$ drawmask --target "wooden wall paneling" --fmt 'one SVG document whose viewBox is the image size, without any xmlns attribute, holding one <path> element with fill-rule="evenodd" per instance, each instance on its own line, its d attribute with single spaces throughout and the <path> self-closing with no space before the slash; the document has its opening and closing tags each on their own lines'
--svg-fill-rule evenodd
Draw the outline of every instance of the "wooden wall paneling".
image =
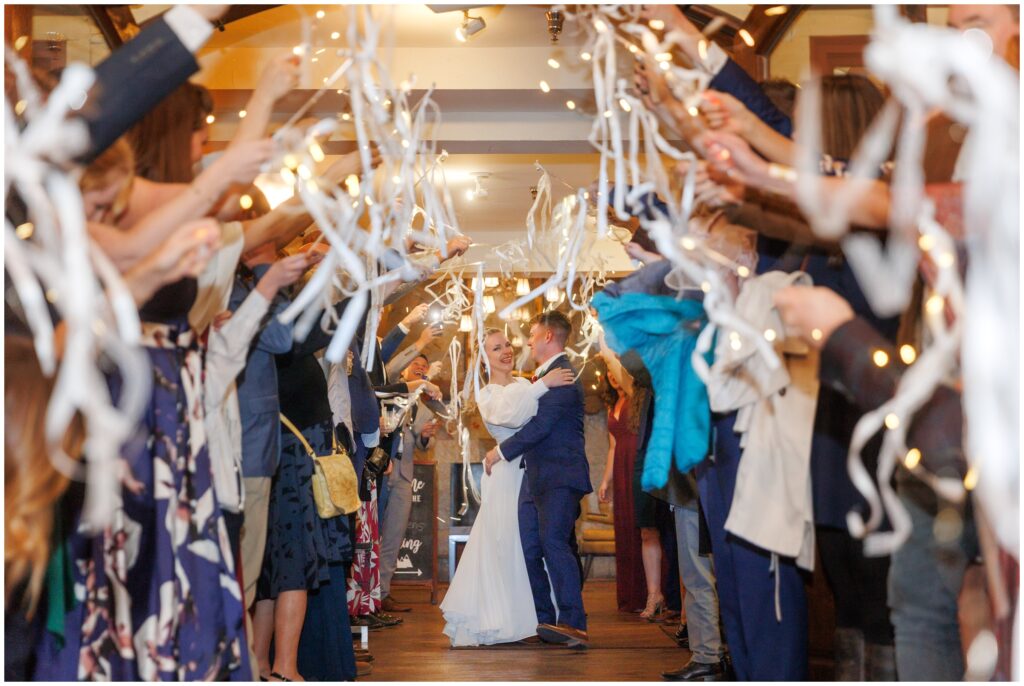
<svg viewBox="0 0 1024 686">
<path fill-rule="evenodd" d="M 732 55 L 734 60 L 759 82 L 770 78 L 770 60 L 771 54 L 784 34 L 793 24 L 806 7 L 805 5 L 755 5 L 737 31 L 732 46 Z M 755 44 L 750 47 L 739 34 L 741 29 L 749 33 Z M 777 8 L 786 7 L 785 13 L 777 14 Z"/>
</svg>

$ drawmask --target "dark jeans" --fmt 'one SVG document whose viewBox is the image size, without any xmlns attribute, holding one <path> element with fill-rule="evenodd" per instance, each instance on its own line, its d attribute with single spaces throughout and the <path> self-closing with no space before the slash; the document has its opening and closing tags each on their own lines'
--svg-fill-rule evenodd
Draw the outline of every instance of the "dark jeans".
<svg viewBox="0 0 1024 686">
<path fill-rule="evenodd" d="M 913 529 L 907 541 L 893 553 L 889 576 L 888 593 L 894 631 L 898 675 L 901 681 L 960 681 L 965 671 L 958 618 L 958 599 L 967 566 L 978 554 L 978 540 L 970 505 L 956 507 L 940 501 L 924 484 L 904 480 L 897 481 L 897 491 L 911 518 Z M 941 510 L 943 523 L 936 527 L 937 514 Z"/>
<path fill-rule="evenodd" d="M 863 552 L 863 542 L 853 538 L 847 530 L 821 526 L 815 528 L 823 570 L 835 601 L 837 627 L 856 629 L 862 632 L 867 643 L 879 645 L 893 645 L 893 629 L 889 616 L 887 585 L 890 562 L 890 557 L 866 557 Z"/>
</svg>

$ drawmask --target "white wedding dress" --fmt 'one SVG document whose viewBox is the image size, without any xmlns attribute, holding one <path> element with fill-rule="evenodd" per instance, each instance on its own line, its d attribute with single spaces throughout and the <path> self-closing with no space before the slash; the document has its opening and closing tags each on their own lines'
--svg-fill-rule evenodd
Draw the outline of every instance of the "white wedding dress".
<svg viewBox="0 0 1024 686">
<path fill-rule="evenodd" d="M 444 631 L 454 646 L 473 646 L 513 642 L 536 634 L 537 618 L 520 538 L 518 523 L 518 496 L 524 472 L 520 467 L 521 456 L 509 461 L 501 460 L 493 467 L 491 476 L 483 475 L 481 486 L 481 505 L 462 556 L 441 607 L 446 623 Z M 537 413 L 538 400 L 547 390 L 546 385 L 516 377 L 507 387 L 489 383 L 478 394 L 479 410 L 489 432 L 500 443 L 513 435 Z"/>
</svg>

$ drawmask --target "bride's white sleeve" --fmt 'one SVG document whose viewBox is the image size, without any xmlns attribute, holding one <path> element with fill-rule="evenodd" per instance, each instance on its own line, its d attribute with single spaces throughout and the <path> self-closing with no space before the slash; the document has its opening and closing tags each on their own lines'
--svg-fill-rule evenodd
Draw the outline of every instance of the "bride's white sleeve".
<svg viewBox="0 0 1024 686">
<path fill-rule="evenodd" d="M 481 389 L 478 395 L 478 405 L 481 416 L 486 423 L 507 428 L 518 428 L 526 424 L 537 412 L 539 399 L 549 388 L 542 382 L 515 382 L 506 386 L 492 384 Z"/>
</svg>

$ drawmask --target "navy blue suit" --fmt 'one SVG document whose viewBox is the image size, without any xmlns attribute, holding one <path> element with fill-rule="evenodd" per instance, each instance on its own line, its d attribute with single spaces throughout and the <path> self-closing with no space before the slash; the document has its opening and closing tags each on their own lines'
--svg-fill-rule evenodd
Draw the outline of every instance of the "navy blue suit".
<svg viewBox="0 0 1024 686">
<path fill-rule="evenodd" d="M 537 414 L 513 436 L 500 445 L 501 454 L 508 460 L 523 456 L 522 464 L 526 471 L 519 497 L 519 527 L 524 553 L 539 623 L 559 623 L 586 631 L 586 622 L 582 597 L 582 576 L 573 543 L 575 522 L 579 516 L 581 498 L 592 491 L 584 441 L 584 401 L 582 387 L 578 384 L 550 389 L 539 401 Z M 573 368 L 568 360 L 561 356 L 548 370 Z M 551 601 L 551 585 L 558 605 L 557 612 Z"/>
</svg>

